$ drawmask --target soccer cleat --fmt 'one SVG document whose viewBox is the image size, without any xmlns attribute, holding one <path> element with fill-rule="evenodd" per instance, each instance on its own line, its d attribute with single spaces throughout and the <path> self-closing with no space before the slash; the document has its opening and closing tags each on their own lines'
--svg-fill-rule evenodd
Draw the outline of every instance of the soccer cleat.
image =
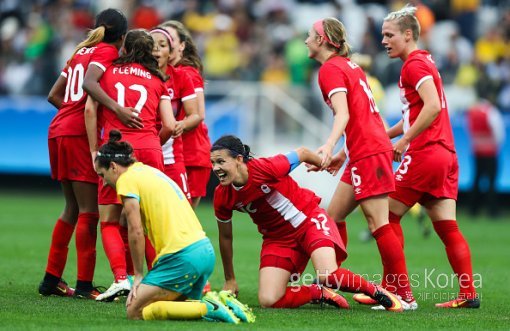
<svg viewBox="0 0 510 331">
<path fill-rule="evenodd" d="M 403 307 L 401 302 L 399 298 L 395 295 L 379 286 L 376 286 L 376 291 L 373 296 L 374 299 L 378 301 L 387 311 L 397 312 L 401 312 L 403 311 Z"/>
<path fill-rule="evenodd" d="M 252 311 L 247 305 L 242 303 L 233 295 L 231 291 L 224 290 L 219 292 L 219 297 L 222 303 L 232 310 L 236 317 L 238 317 L 241 321 L 251 323 L 255 322 L 256 317 Z"/>
<path fill-rule="evenodd" d="M 69 287 L 67 283 L 62 279 L 61 278 L 57 284 L 58 285 L 52 286 L 48 284 L 43 281 L 40 283 L 39 288 L 38 290 L 41 295 L 46 296 L 54 295 L 58 296 L 67 297 L 71 297 L 73 296 L 75 291 L 73 288 Z"/>
<path fill-rule="evenodd" d="M 97 301 L 110 302 L 120 296 L 127 296 L 129 293 L 131 289 L 131 285 L 132 283 L 129 278 L 127 278 L 121 281 L 112 283 L 112 284 L 105 292 L 98 295 L 95 300 Z"/>
<path fill-rule="evenodd" d="M 353 295 L 353 299 L 360 304 L 369 305 L 377 305 L 378 303 L 378 301 L 367 295 L 362 293 L 357 293 Z"/>
<path fill-rule="evenodd" d="M 97 286 L 99 287 L 94 287 L 89 291 L 85 290 L 81 290 L 78 288 L 76 288 L 74 294 L 74 298 L 81 299 L 87 299 L 96 300 L 98 296 L 106 291 L 106 288 L 101 286 Z"/>
<path fill-rule="evenodd" d="M 202 318 L 209 321 L 223 322 L 235 324 L 239 324 L 240 322 L 239 318 L 221 301 L 216 292 L 211 291 L 204 296 L 201 301 L 206 304 L 207 309 L 207 313 Z"/>
<path fill-rule="evenodd" d="M 202 295 L 204 295 L 209 292 L 211 291 L 211 285 L 209 281 L 207 281 L 202 291 Z"/>
<path fill-rule="evenodd" d="M 413 311 L 418 309 L 418 305 L 416 301 L 416 300 L 409 301 L 402 300 L 400 296 L 397 296 L 401 302 L 403 310 L 404 311 Z M 376 305 L 378 306 L 374 306 L 370 309 L 375 310 L 383 310 L 387 309 L 385 307 L 381 305 Z"/>
<path fill-rule="evenodd" d="M 458 298 L 447 302 L 435 304 L 436 307 L 441 308 L 479 308 L 480 306 L 480 301 L 478 298 L 472 299 L 462 299 Z"/>
<path fill-rule="evenodd" d="M 346 299 L 341 295 L 333 290 L 325 286 L 322 286 L 321 292 L 322 291 L 321 303 L 325 303 L 332 306 L 342 309 L 348 309 L 350 308 L 348 303 Z"/>
</svg>

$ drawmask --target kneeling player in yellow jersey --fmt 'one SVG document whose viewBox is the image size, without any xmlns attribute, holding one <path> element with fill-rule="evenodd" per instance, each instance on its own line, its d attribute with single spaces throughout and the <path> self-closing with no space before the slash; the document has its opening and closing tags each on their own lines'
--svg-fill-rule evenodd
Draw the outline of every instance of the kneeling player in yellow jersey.
<svg viewBox="0 0 510 331">
<path fill-rule="evenodd" d="M 128 319 L 203 319 L 235 323 L 242 321 L 253 322 L 255 317 L 249 308 L 235 299 L 230 292 L 209 293 L 199 301 L 204 286 L 213 270 L 215 262 L 214 250 L 185 196 L 176 184 L 160 171 L 135 160 L 132 156 L 133 148 L 128 142 L 120 142 L 121 136 L 119 131 L 114 130 L 110 132 L 109 141 L 100 148 L 94 160 L 95 169 L 104 182 L 115 189 L 122 203 L 127 217 L 129 244 L 133 261 L 135 276 L 134 282 L 126 303 Z M 152 270 L 143 276 L 144 246 L 144 233 L 147 234 L 157 253 Z"/>
</svg>

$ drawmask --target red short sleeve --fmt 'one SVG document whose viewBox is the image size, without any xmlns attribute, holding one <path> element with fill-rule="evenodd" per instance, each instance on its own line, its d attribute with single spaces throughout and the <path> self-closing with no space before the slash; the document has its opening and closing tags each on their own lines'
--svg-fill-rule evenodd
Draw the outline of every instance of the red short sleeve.
<svg viewBox="0 0 510 331">
<path fill-rule="evenodd" d="M 227 203 L 226 192 L 227 191 L 220 186 L 218 186 L 215 191 L 213 201 L 214 208 L 215 214 L 216 219 L 220 221 L 227 221 L 232 219 L 232 215 L 233 213 L 232 209 L 227 207 Z"/>
<path fill-rule="evenodd" d="M 407 84 L 413 87 L 417 91 L 419 87 L 422 83 L 428 79 L 433 79 L 433 74 L 430 69 L 430 66 L 425 63 L 420 59 L 411 60 L 403 69 L 402 74 L 403 84 Z"/>
<path fill-rule="evenodd" d="M 337 92 L 347 92 L 347 85 L 346 80 L 343 73 L 339 68 L 335 67 L 333 63 L 327 62 L 321 66 L 318 77 L 319 83 L 320 88 L 325 99 L 330 99 L 333 94 Z"/>
</svg>

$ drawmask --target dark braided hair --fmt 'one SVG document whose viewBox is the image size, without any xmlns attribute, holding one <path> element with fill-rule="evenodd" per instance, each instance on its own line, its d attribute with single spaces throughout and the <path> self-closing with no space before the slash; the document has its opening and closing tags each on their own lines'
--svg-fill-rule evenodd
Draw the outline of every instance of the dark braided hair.
<svg viewBox="0 0 510 331">
<path fill-rule="evenodd" d="M 154 46 L 154 41 L 151 35 L 146 30 L 140 29 L 136 30 L 130 30 L 126 35 L 124 42 L 125 53 L 121 55 L 118 59 L 114 61 L 114 65 L 119 65 L 132 63 L 136 63 L 141 65 L 152 74 L 158 77 L 163 81 L 166 81 L 167 77 L 160 71 L 157 59 L 151 54 Z"/>
<path fill-rule="evenodd" d="M 109 133 L 109 141 L 101 146 L 99 150 L 95 159 L 99 166 L 106 169 L 110 169 L 110 163 L 113 162 L 125 167 L 129 166 L 136 162 L 136 158 L 132 157 L 133 149 L 130 143 L 126 141 L 120 141 L 122 137 L 121 132 L 117 130 L 111 130 Z"/>
<path fill-rule="evenodd" d="M 243 160 L 245 163 L 254 158 L 250 151 L 250 147 L 244 144 L 238 137 L 231 135 L 226 135 L 221 137 L 215 142 L 211 148 L 211 152 L 219 150 L 227 150 L 231 157 L 235 158 L 239 155 L 243 155 Z"/>
<path fill-rule="evenodd" d="M 160 27 L 170 27 L 176 30 L 179 37 L 180 41 L 185 43 L 185 47 L 183 51 L 182 58 L 178 64 L 180 65 L 189 66 L 193 67 L 199 71 L 202 76 L 203 72 L 203 65 L 201 60 L 196 46 L 192 38 L 191 34 L 180 21 L 170 20 L 163 23 Z"/>
</svg>

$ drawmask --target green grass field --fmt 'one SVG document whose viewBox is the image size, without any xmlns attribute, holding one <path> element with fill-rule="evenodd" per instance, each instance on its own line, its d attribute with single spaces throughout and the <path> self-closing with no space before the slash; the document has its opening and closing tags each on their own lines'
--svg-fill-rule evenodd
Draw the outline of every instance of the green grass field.
<svg viewBox="0 0 510 331">
<path fill-rule="evenodd" d="M 322 309 L 316 305 L 308 305 L 292 310 L 265 310 L 258 308 L 257 298 L 259 253 L 261 240 L 255 226 L 243 215 L 235 214 L 235 264 L 241 300 L 253 307 L 258 319 L 255 324 L 238 326 L 200 321 L 126 321 L 123 303 L 105 303 L 54 297 L 40 297 L 36 290 L 44 272 L 52 229 L 63 205 L 63 199 L 59 194 L 0 193 L 0 268 L 2 272 L 0 299 L 0 328 L 12 330 L 41 329 L 51 330 L 60 329 L 108 330 L 213 329 L 298 330 L 369 329 L 392 330 L 437 329 L 510 329 L 510 302 L 507 280 L 510 263 L 510 250 L 508 246 L 508 229 L 510 225 L 507 221 L 490 221 L 484 218 L 471 219 L 463 214 L 459 214 L 459 224 L 471 246 L 474 268 L 482 302 L 481 310 L 440 310 L 433 307 L 435 303 L 456 292 L 458 284 L 449 282 L 451 271 L 442 245 L 434 233 L 428 238 L 423 238 L 415 220 L 409 216 L 404 222 L 408 268 L 414 284 L 414 291 L 419 303 L 419 310 L 400 314 L 372 311 L 367 307 L 356 304 L 350 294 L 345 294 L 352 306 L 350 311 L 338 310 L 328 307 Z M 348 222 L 349 240 L 348 246 L 349 256 L 343 266 L 372 277 L 382 269 L 374 241 L 363 243 L 358 238 L 359 232 L 367 226 L 357 212 Z M 95 284 L 109 286 L 112 281 L 112 275 L 98 239 L 98 250 Z M 217 230 L 211 205 L 203 204 L 198 211 L 199 217 L 213 243 L 217 247 Z M 76 275 L 75 249 L 71 247 L 64 277 L 73 287 Z M 211 280 L 213 289 L 220 289 L 223 283 L 223 272 L 218 252 L 217 266 Z"/>
</svg>

